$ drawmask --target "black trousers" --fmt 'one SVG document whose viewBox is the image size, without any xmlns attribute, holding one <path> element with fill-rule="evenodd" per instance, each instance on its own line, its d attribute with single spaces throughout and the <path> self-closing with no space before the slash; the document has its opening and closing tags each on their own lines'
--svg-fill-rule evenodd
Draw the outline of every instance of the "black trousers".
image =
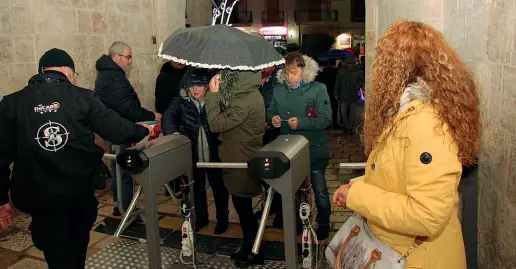
<svg viewBox="0 0 516 269">
<path fill-rule="evenodd" d="M 259 225 L 257 220 L 255 219 L 253 211 L 252 198 L 244 198 L 232 196 L 233 205 L 239 217 L 241 228 L 243 232 L 243 243 L 242 247 L 245 252 L 251 253 L 252 249 L 258 230 Z"/>
<path fill-rule="evenodd" d="M 335 100 L 335 96 L 330 96 L 330 100 L 332 112 L 332 125 L 333 129 L 335 129 L 339 127 L 338 118 L 338 106 L 339 104 L 337 100 Z"/>
<path fill-rule="evenodd" d="M 90 233 L 97 216 L 97 209 L 98 203 L 92 191 L 91 193 L 84 197 L 79 197 L 71 201 L 63 201 L 62 207 L 57 211 L 46 213 L 36 213 L 32 214 L 32 220 L 30 227 L 33 242 L 36 247 L 43 252 L 46 260 L 50 269 L 85 269 L 86 254 L 90 237 Z"/>
<path fill-rule="evenodd" d="M 279 193 L 275 192 L 273 196 L 273 200 L 271 206 L 271 212 L 275 212 L 276 214 L 276 219 L 282 219 L 282 205 L 281 196 Z M 280 129 L 268 129 L 270 130 L 266 130 L 263 141 L 263 145 L 265 145 L 271 142 L 275 139 L 280 135 L 279 130 Z M 264 181 L 262 181 L 262 185 L 266 191 L 269 189 L 269 185 Z"/>
<path fill-rule="evenodd" d="M 208 213 L 207 197 L 206 188 L 206 175 L 212 189 L 216 210 L 216 217 L 218 222 L 228 222 L 229 213 L 228 208 L 229 198 L 229 194 L 223 182 L 221 169 L 202 169 L 196 168 L 194 171 L 194 202 L 196 218 L 197 223 L 209 222 Z"/>
</svg>

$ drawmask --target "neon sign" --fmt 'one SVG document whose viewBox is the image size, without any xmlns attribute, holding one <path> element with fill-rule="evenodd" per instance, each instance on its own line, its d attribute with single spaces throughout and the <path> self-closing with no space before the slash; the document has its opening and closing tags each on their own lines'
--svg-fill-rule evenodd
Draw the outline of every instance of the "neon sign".
<svg viewBox="0 0 516 269">
<path fill-rule="evenodd" d="M 272 26 L 270 27 L 261 27 L 260 30 L 260 34 L 263 36 L 287 36 L 288 34 L 288 28 L 284 26 Z"/>
</svg>

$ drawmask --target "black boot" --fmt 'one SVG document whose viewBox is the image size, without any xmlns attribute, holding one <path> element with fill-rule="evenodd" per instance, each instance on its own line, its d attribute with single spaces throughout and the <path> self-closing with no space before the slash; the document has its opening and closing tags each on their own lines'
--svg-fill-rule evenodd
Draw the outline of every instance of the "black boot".
<svg viewBox="0 0 516 269">
<path fill-rule="evenodd" d="M 230 258 L 233 262 L 244 260 L 247 255 L 247 254 L 243 249 L 242 247 L 239 247 L 236 252 L 231 255 Z"/>
<path fill-rule="evenodd" d="M 199 232 L 200 230 L 209 224 L 209 220 L 200 220 L 202 221 L 197 220 L 195 223 L 195 233 Z"/>
<path fill-rule="evenodd" d="M 273 221 L 273 227 L 276 228 L 283 229 L 283 219 L 281 215 L 276 215 Z"/>
<path fill-rule="evenodd" d="M 318 240 L 323 241 L 321 240 L 326 240 L 329 236 L 329 227 L 319 227 L 316 232 L 317 238 Z"/>
<path fill-rule="evenodd" d="M 229 225 L 229 221 L 227 220 L 223 221 L 217 221 L 216 228 L 215 226 L 214 233 L 215 235 L 219 235 L 225 233 L 227 230 Z"/>
<path fill-rule="evenodd" d="M 248 252 L 244 257 L 240 260 L 235 261 L 235 263 L 236 267 L 241 268 L 245 268 L 257 265 L 263 265 L 264 263 L 264 259 L 262 255 L 260 254 L 256 254 Z"/>
<path fill-rule="evenodd" d="M 112 215 L 115 216 L 121 216 L 121 212 L 120 212 L 118 207 L 116 205 L 113 209 L 113 211 Z"/>
</svg>

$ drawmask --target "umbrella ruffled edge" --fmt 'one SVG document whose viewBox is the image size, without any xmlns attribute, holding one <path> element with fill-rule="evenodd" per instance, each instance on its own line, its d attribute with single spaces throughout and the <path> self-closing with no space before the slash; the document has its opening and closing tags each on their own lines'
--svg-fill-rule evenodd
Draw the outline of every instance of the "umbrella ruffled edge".
<svg viewBox="0 0 516 269">
<path fill-rule="evenodd" d="M 285 63 L 285 60 L 283 59 L 256 66 L 235 66 L 237 67 L 226 65 L 213 65 L 193 62 L 162 53 L 163 43 L 162 43 L 158 52 L 158 56 L 164 59 L 169 60 L 190 66 L 207 69 L 226 69 L 242 71 L 256 71 L 260 70 L 274 66 L 280 65 Z"/>
</svg>

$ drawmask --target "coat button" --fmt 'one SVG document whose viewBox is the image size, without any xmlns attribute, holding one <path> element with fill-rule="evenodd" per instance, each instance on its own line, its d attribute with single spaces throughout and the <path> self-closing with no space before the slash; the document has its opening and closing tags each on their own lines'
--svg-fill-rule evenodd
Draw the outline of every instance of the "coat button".
<svg viewBox="0 0 516 269">
<path fill-rule="evenodd" d="M 423 153 L 422 153 L 420 157 L 420 161 L 424 164 L 428 164 L 431 163 L 432 159 L 432 155 L 430 153 L 426 152 L 425 152 Z"/>
<path fill-rule="evenodd" d="M 290 113 L 290 111 L 287 111 L 287 115 L 291 114 Z"/>
<path fill-rule="evenodd" d="M 373 172 L 375 169 L 375 164 L 373 162 L 372 167 Z"/>
</svg>

